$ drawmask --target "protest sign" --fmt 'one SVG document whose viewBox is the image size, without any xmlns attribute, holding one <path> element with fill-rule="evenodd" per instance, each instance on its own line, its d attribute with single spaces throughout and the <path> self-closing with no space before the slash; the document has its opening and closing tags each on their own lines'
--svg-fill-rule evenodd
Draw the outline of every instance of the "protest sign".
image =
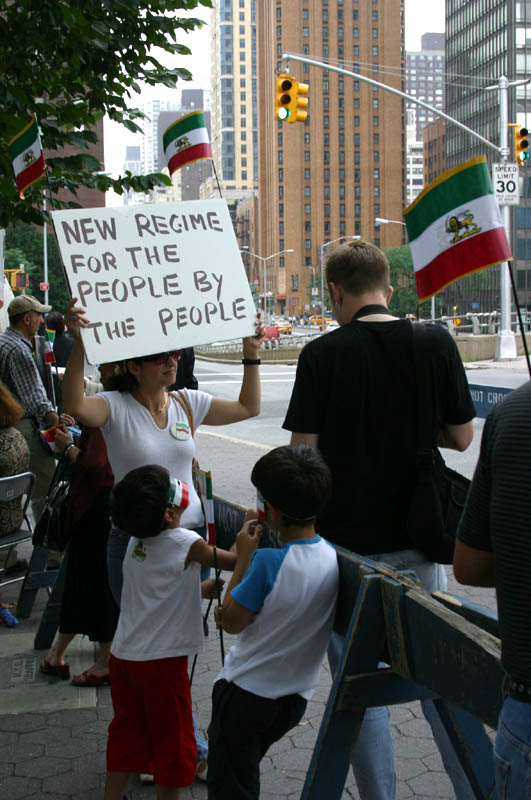
<svg viewBox="0 0 531 800">
<path fill-rule="evenodd" d="M 176 203 L 136 205 L 122 208 L 77 209 L 51 212 L 71 294 L 85 310 L 91 324 L 81 332 L 87 358 L 91 364 L 119 360 L 254 334 L 256 312 L 226 202 L 222 199 Z"/>
</svg>

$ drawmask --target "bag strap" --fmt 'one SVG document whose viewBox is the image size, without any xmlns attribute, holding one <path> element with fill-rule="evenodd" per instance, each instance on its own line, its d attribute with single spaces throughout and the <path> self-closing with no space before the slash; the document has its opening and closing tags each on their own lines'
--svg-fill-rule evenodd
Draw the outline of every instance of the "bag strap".
<svg viewBox="0 0 531 800">
<path fill-rule="evenodd" d="M 412 333 L 412 340 L 416 379 L 417 411 L 417 458 L 420 462 L 427 458 L 432 464 L 437 449 L 433 439 L 433 427 L 435 400 L 435 394 L 429 360 L 421 357 L 423 350 L 421 345 L 427 341 L 425 326 L 421 323 L 416 325 L 410 322 Z"/>
<path fill-rule="evenodd" d="M 194 437 L 194 425 L 193 414 L 191 406 L 188 398 L 185 393 L 180 390 L 176 394 L 170 391 L 170 397 L 181 406 L 184 411 L 188 421 L 190 427 L 192 438 Z"/>
</svg>

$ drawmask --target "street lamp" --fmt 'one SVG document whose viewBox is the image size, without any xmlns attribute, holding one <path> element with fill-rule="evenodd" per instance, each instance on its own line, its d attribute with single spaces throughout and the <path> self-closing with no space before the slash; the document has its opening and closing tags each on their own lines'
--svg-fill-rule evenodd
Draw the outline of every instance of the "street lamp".
<svg viewBox="0 0 531 800">
<path fill-rule="evenodd" d="M 390 223 L 399 224 L 405 226 L 405 222 L 400 220 L 395 220 L 377 217 L 376 217 L 374 221 L 376 225 L 388 224 Z"/>
<path fill-rule="evenodd" d="M 271 260 L 277 256 L 281 255 L 285 253 L 292 253 L 295 251 L 292 249 L 284 249 L 269 256 L 265 257 L 259 255 L 250 251 L 246 245 L 245 247 L 240 249 L 240 252 L 244 252 L 260 260 L 263 264 L 263 286 L 264 308 L 264 322 L 267 316 L 266 293 L 266 266 L 267 262 Z"/>
<path fill-rule="evenodd" d="M 361 236 L 357 235 L 351 235 L 347 236 L 340 236 L 335 239 L 322 244 L 321 245 L 321 265 L 320 263 L 321 271 L 321 315 L 322 319 L 321 328 L 323 332 L 325 327 L 324 322 L 324 273 L 325 253 L 325 249 L 330 245 L 341 240 L 348 239 L 356 241 L 361 239 Z"/>
</svg>

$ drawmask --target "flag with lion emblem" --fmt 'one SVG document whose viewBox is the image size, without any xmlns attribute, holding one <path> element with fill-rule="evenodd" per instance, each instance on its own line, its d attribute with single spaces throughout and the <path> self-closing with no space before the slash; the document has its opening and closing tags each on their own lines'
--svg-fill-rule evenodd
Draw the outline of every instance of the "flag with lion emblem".
<svg viewBox="0 0 531 800">
<path fill-rule="evenodd" d="M 425 301 L 454 281 L 479 270 L 513 259 L 504 227 L 499 206 L 495 197 L 486 159 L 482 156 L 467 161 L 444 173 L 427 186 L 404 212 L 416 279 L 419 302 Z"/>
<path fill-rule="evenodd" d="M 202 159 L 211 159 L 212 155 L 207 128 L 203 111 L 199 110 L 183 116 L 167 128 L 163 135 L 163 146 L 169 170 L 170 176 L 178 169 L 187 164 Z"/>
<path fill-rule="evenodd" d="M 20 196 L 23 197 L 23 191 L 42 177 L 45 171 L 45 163 L 36 116 L 30 121 L 18 134 L 9 141 L 8 146 L 14 169 L 16 182 L 18 187 Z"/>
</svg>

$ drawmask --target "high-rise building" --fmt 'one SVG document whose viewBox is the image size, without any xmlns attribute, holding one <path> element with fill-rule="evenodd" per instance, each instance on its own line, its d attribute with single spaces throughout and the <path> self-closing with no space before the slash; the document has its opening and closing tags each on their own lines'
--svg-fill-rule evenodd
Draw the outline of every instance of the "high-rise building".
<svg viewBox="0 0 531 800">
<path fill-rule="evenodd" d="M 312 279 L 320 284 L 322 245 L 357 235 L 381 245 L 396 246 L 403 242 L 404 228 L 400 225 L 375 226 L 375 217 L 400 219 L 405 203 L 405 102 L 391 93 L 357 79 L 320 68 L 291 61 L 290 73 L 309 86 L 308 118 L 304 124 L 274 121 L 276 75 L 288 69 L 281 59 L 284 52 L 301 53 L 370 77 L 405 92 L 404 0 L 363 0 L 328 3 L 323 0 L 261 0 L 257 3 L 259 175 L 259 220 L 255 252 L 265 258 L 287 248 L 294 251 L 269 261 L 265 292 L 274 291 L 276 313 L 295 314 L 310 309 Z"/>
<path fill-rule="evenodd" d="M 425 33 L 421 38 L 421 51 L 407 52 L 406 56 L 407 72 L 407 94 L 416 98 L 439 110 L 444 110 L 445 104 L 445 33 Z M 422 141 L 422 131 L 425 126 L 437 118 L 427 110 L 415 104 L 409 103 L 406 108 L 415 110 L 416 122 L 416 134 L 415 141 Z"/>
<path fill-rule="evenodd" d="M 143 132 L 141 143 L 141 148 L 142 168 L 143 174 L 147 174 L 160 172 L 165 165 L 163 161 L 161 162 L 159 151 L 159 117 L 161 112 L 168 111 L 176 112 L 179 108 L 179 103 L 176 97 L 176 100 L 160 99 L 156 99 L 145 102 L 142 106 L 142 111 L 147 117 L 140 122 Z"/>
<path fill-rule="evenodd" d="M 211 87 L 212 95 L 211 118 L 211 142 L 214 162 L 219 179 L 227 190 L 247 190 L 256 188 L 258 173 L 256 36 L 256 0 L 219 0 L 211 12 Z"/>
<path fill-rule="evenodd" d="M 487 86 L 496 85 L 500 76 L 506 76 L 510 80 L 523 80 L 531 77 L 531 12 L 529 3 L 511 2 L 504 0 L 474 0 L 464 4 L 459 0 L 446 0 L 446 69 L 450 76 L 446 94 L 447 113 L 494 143 L 499 145 L 500 135 L 499 127 L 500 119 L 498 90 L 486 91 Z M 521 198 L 519 207 L 511 210 L 512 231 L 511 241 L 519 300 L 524 307 L 531 308 L 531 171 L 526 167 L 520 167 Z M 499 308 L 499 269 L 492 268 L 460 281 L 448 288 L 449 305 L 458 305 L 460 312 L 472 310 L 490 311 Z M 485 154 L 490 163 L 499 161 L 499 156 L 494 151 L 455 126 L 448 124 L 446 128 L 447 168 L 473 157 Z M 527 127 L 531 91 L 527 85 L 508 89 L 509 121 Z M 512 128 L 509 132 L 510 161 L 514 159 Z"/>
<path fill-rule="evenodd" d="M 134 145 L 130 146 L 126 146 L 126 150 L 125 159 L 123 163 L 123 173 L 129 172 L 133 175 L 139 175 L 142 173 L 141 150 L 140 145 Z M 142 202 L 144 197 L 143 193 L 134 192 L 130 189 L 123 193 L 123 205 L 125 206 L 137 203 Z"/>
</svg>

